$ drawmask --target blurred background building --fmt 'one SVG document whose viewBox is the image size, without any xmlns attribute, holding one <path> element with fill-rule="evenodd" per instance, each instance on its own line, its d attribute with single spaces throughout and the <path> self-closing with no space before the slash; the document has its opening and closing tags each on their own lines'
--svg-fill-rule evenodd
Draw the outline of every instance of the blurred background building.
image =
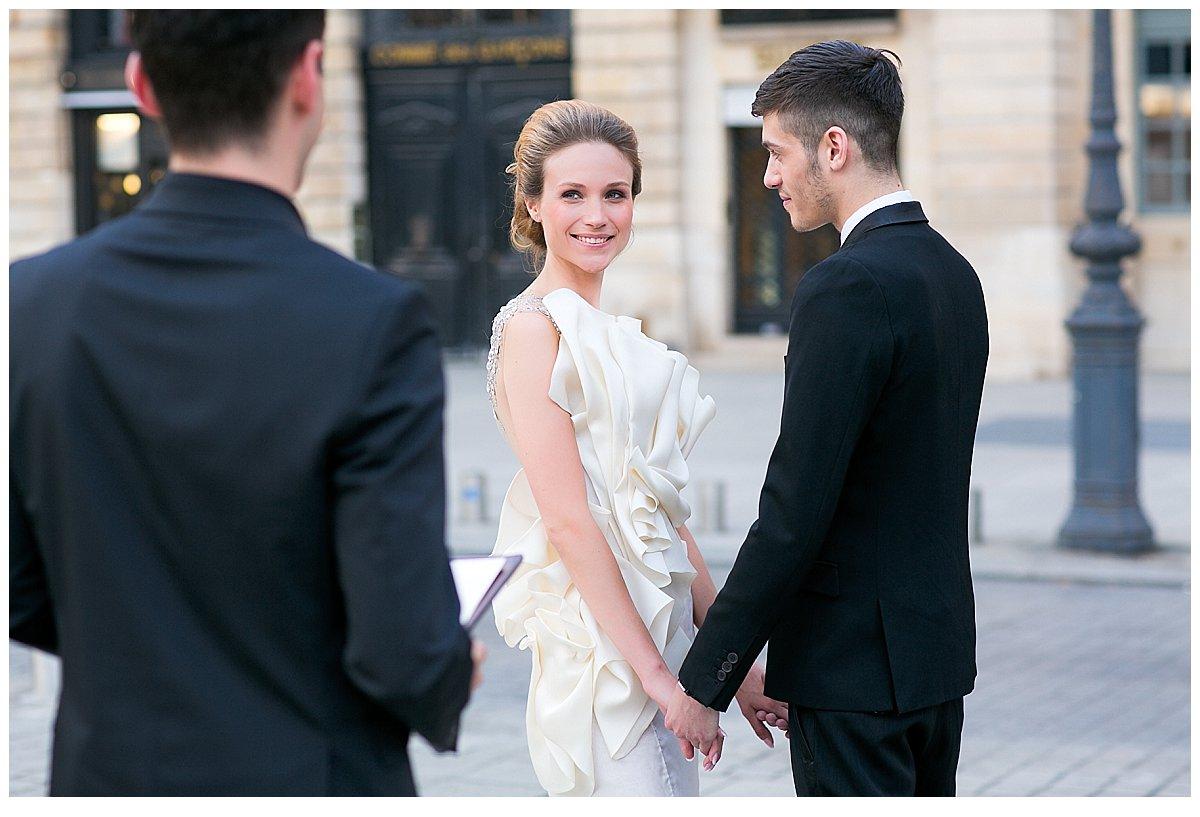
<svg viewBox="0 0 1200 817">
<path fill-rule="evenodd" d="M 759 82 L 796 49 L 821 40 L 843 37 L 900 54 L 907 106 L 900 148 L 902 178 L 922 202 L 933 224 L 974 264 L 982 279 L 990 314 L 992 379 L 1059 377 L 1068 372 L 1071 348 L 1062 323 L 1083 288 L 1082 264 L 1067 252 L 1069 235 L 1082 217 L 1090 85 L 1091 14 L 1084 10 L 953 11 L 553 10 L 334 10 L 328 14 L 326 63 L 327 119 L 298 201 L 314 236 L 344 252 L 420 283 L 430 291 L 447 348 L 482 348 L 495 311 L 528 282 L 524 261 L 506 245 L 510 192 L 503 171 L 522 122 L 542 102 L 575 96 L 608 106 L 638 129 L 645 167 L 632 245 L 608 273 L 605 308 L 643 319 L 648 334 L 710 360 L 777 366 L 784 347 L 790 294 L 800 274 L 838 247 L 833 227 L 800 236 L 791 231 L 776 195 L 760 184 L 766 158 L 750 105 Z M 10 258 L 44 250 L 130 210 L 165 174 L 166 148 L 157 126 L 139 116 L 121 78 L 128 47 L 121 10 L 10 10 Z M 1125 282 L 1148 321 L 1141 346 L 1143 367 L 1150 372 L 1189 372 L 1190 12 L 1185 10 L 1114 11 L 1114 54 L 1126 215 L 1143 238 L 1143 251 L 1128 264 Z"/>
</svg>

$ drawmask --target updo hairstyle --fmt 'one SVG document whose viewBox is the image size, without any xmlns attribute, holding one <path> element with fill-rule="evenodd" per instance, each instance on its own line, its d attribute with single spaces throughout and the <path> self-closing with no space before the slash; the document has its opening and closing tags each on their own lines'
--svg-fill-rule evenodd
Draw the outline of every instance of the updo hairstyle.
<svg viewBox="0 0 1200 817">
<path fill-rule="evenodd" d="M 514 209 L 510 227 L 510 240 L 513 247 L 529 257 L 535 269 L 541 268 L 547 248 L 542 224 L 533 220 L 525 204 L 526 199 L 539 199 L 543 193 L 545 161 L 554 153 L 575 144 L 593 142 L 608 144 L 620 151 L 630 163 L 633 169 L 631 192 L 635 198 L 641 191 L 641 165 L 636 134 L 629 124 L 605 108 L 580 100 L 562 100 L 546 104 L 537 109 L 525 123 L 515 144 L 514 162 L 505 169 L 513 178 Z"/>
</svg>

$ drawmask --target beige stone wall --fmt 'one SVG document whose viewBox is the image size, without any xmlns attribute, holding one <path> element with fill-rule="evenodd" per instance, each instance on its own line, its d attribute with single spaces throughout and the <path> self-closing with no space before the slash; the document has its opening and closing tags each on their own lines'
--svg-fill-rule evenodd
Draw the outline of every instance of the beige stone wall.
<svg viewBox="0 0 1200 817">
<path fill-rule="evenodd" d="M 645 188 L 637 203 L 634 241 L 608 273 L 604 308 L 642 318 L 650 335 L 730 366 L 778 365 L 784 340 L 732 335 L 732 293 L 729 158 L 723 96 L 729 89 L 751 89 L 795 49 L 837 36 L 893 49 L 902 56 L 907 105 L 901 145 L 902 177 L 925 205 L 932 221 L 974 264 L 986 289 L 992 332 L 991 378 L 1004 379 L 1064 375 L 1071 352 L 1063 321 L 1077 303 L 1084 281 L 1083 264 L 1066 250 L 1071 231 L 1082 219 L 1090 74 L 1091 14 L 1083 10 L 957 11 L 901 11 L 897 20 L 740 28 L 721 27 L 717 10 L 578 11 L 572 14 L 574 95 L 605 105 L 630 121 L 640 134 Z M 58 81 L 66 50 L 65 12 L 48 10 L 10 11 L 10 258 L 29 255 L 74 236 L 71 138 Z M 1143 239 L 1143 253 L 1127 263 L 1127 287 L 1147 319 L 1141 357 L 1148 372 L 1190 370 L 1190 217 L 1137 212 L 1132 151 L 1135 116 L 1133 13 L 1114 12 L 1114 49 L 1126 214 Z M 329 13 L 326 43 L 326 122 L 298 199 L 314 237 L 350 255 L 354 247 L 353 210 L 366 196 L 360 12 L 335 9 Z"/>
<path fill-rule="evenodd" d="M 9 10 L 9 113 L 10 117 L 9 178 L 9 260 L 43 251 L 73 237 L 73 181 L 69 116 L 61 107 L 58 78 L 67 48 L 64 10 Z"/>
<path fill-rule="evenodd" d="M 299 207 L 314 238 L 349 256 L 354 256 L 354 208 L 366 198 L 365 173 L 366 138 L 363 111 L 363 83 L 359 57 L 361 34 L 361 12 L 356 10 L 330 10 L 327 15 L 324 64 L 325 77 L 324 86 L 326 110 L 322 133 L 309 159 L 304 182 L 297 197 Z"/>
<path fill-rule="evenodd" d="M 1066 249 L 1072 223 L 1062 218 L 1071 201 L 1080 202 L 1079 125 L 1073 111 L 1085 90 L 1086 71 L 1079 71 L 1076 11 L 1025 10 L 1017 11 L 940 11 L 927 15 L 933 69 L 929 78 L 932 111 L 928 141 L 931 189 L 917 194 L 929 200 L 932 223 L 974 264 L 985 290 L 991 333 L 990 375 L 999 379 L 1062 375 L 1069 361 L 1069 342 L 1062 323 L 1074 300 L 1076 268 Z"/>
</svg>

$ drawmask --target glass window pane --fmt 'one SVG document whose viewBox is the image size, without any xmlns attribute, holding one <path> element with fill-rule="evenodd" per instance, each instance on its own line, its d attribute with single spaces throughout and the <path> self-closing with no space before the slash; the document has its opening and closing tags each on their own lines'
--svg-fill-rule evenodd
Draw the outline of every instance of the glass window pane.
<svg viewBox="0 0 1200 817">
<path fill-rule="evenodd" d="M 1168 160 L 1172 158 L 1172 131 L 1168 129 L 1155 128 L 1147 130 L 1144 146 L 1145 157 L 1150 160 Z"/>
<path fill-rule="evenodd" d="M 1169 43 L 1147 43 L 1145 50 L 1147 75 L 1155 76 L 1165 76 L 1171 74 L 1171 49 Z"/>
<path fill-rule="evenodd" d="M 103 173 L 128 173 L 136 170 L 139 160 L 139 147 L 138 136 L 141 120 L 137 113 L 106 113 L 98 116 L 96 120 L 97 153 L 96 157 L 98 170 Z"/>
<path fill-rule="evenodd" d="M 1139 105 L 1142 115 L 1147 118 L 1156 119 L 1168 119 L 1174 115 L 1177 98 L 1176 90 L 1172 85 L 1164 83 L 1149 83 L 1142 85 L 1139 95 Z"/>
<path fill-rule="evenodd" d="M 1148 172 L 1145 177 L 1145 199 L 1148 204 L 1173 204 L 1173 182 L 1172 175 L 1168 172 Z"/>
</svg>

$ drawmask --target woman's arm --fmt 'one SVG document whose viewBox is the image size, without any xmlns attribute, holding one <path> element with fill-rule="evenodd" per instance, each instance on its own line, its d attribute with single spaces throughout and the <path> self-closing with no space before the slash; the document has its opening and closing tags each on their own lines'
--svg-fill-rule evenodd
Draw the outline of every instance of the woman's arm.
<svg viewBox="0 0 1200 817">
<path fill-rule="evenodd" d="M 773 748 L 774 742 L 766 724 L 782 729 L 787 729 L 787 704 L 767 697 L 763 691 L 765 672 L 760 662 L 756 662 L 744 680 L 735 697 L 740 709 L 755 733 L 769 747 Z M 681 538 L 687 546 L 689 560 L 697 573 L 692 585 L 693 613 L 696 626 L 700 627 L 717 594 L 714 581 L 690 531 L 683 525 L 677 529 Z"/>
<path fill-rule="evenodd" d="M 688 558 L 697 574 L 691 586 L 693 605 L 693 617 L 696 627 L 702 625 L 708 610 L 715 599 L 717 591 L 706 563 L 692 535 L 686 525 L 682 525 L 677 530 L 682 540 L 686 543 Z"/>
<path fill-rule="evenodd" d="M 611 549 L 592 516 L 587 501 L 584 472 L 570 416 L 547 396 L 559 338 L 553 326 L 540 314 L 531 312 L 514 315 L 506 325 L 501 357 L 503 394 L 509 413 L 508 427 L 549 539 L 600 627 L 630 664 L 648 695 L 664 709 L 676 684 L 635 607 Z"/>
</svg>

